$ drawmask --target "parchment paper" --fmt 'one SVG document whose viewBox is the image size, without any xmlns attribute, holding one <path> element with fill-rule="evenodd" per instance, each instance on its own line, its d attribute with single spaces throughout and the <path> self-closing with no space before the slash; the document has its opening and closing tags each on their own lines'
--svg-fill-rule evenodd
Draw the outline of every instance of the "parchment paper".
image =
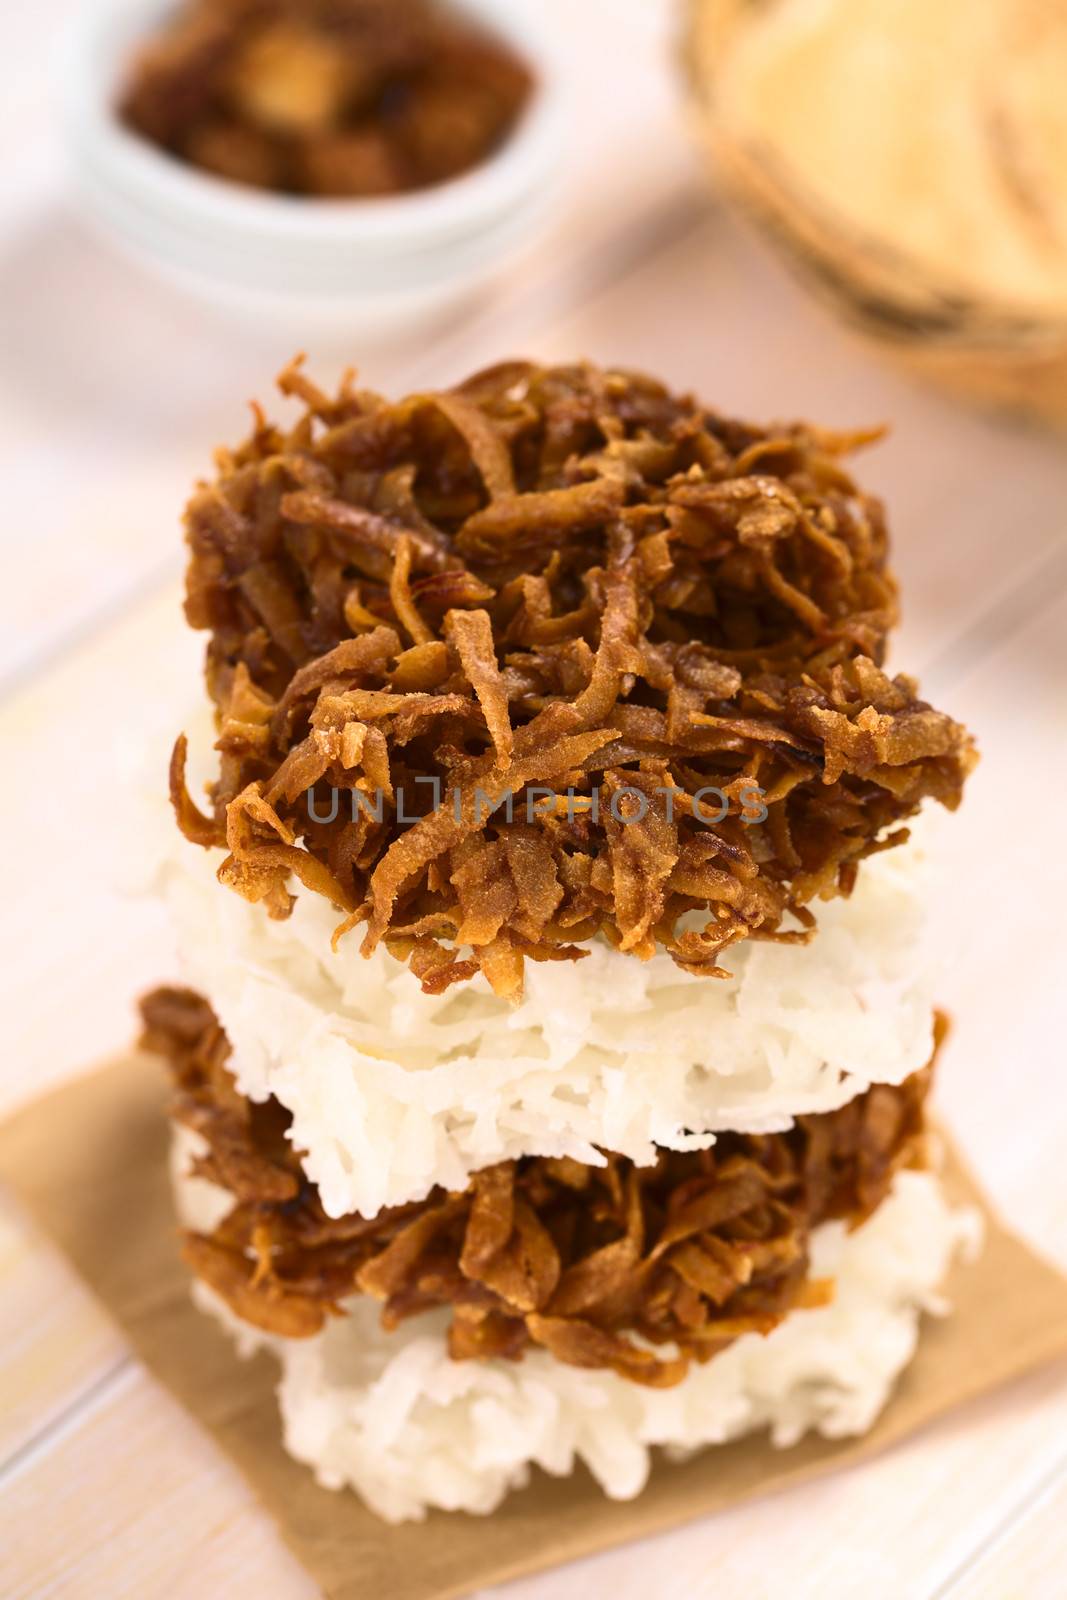
<svg viewBox="0 0 1067 1600">
<path fill-rule="evenodd" d="M 331 1600 L 442 1600 L 570 1560 L 850 1465 L 910 1434 L 947 1410 L 1056 1358 L 1067 1358 L 1067 1280 L 992 1220 L 981 1261 L 958 1268 L 948 1287 L 956 1310 L 946 1321 L 926 1319 L 919 1353 L 875 1429 L 862 1441 L 835 1443 L 810 1438 L 788 1451 L 775 1451 L 761 1437 L 711 1449 L 683 1466 L 657 1465 L 645 1494 L 632 1503 L 609 1502 L 584 1471 L 564 1482 L 541 1475 L 490 1518 L 434 1514 L 424 1523 L 390 1527 L 375 1519 L 352 1494 L 326 1492 L 281 1450 L 270 1357 L 239 1361 L 225 1336 L 190 1305 L 187 1275 L 178 1260 L 166 1173 L 165 1091 L 158 1062 L 133 1055 L 29 1105 L 0 1129 L 0 1175 L 70 1259 L 115 1318 L 144 1362 L 206 1428 L 242 1470 L 307 1572 Z M 975 1185 L 950 1155 L 947 1178 L 957 1198 L 976 1201 Z"/>
</svg>

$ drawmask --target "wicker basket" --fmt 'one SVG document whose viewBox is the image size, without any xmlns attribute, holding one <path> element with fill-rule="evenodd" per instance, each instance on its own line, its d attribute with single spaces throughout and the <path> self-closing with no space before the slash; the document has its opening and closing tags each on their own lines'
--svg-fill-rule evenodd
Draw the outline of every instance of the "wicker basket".
<svg viewBox="0 0 1067 1600">
<path fill-rule="evenodd" d="M 813 197 L 801 194 L 787 173 L 750 149 L 723 115 L 718 88 L 731 53 L 754 16 L 769 0 L 685 0 L 683 63 L 697 129 L 712 158 L 718 183 L 747 211 L 798 272 L 854 326 L 900 363 L 980 403 L 1021 412 L 1067 426 L 1067 319 L 1043 319 L 969 297 L 937 284 L 923 268 L 888 242 L 861 236 L 839 217 L 828 214 Z"/>
</svg>

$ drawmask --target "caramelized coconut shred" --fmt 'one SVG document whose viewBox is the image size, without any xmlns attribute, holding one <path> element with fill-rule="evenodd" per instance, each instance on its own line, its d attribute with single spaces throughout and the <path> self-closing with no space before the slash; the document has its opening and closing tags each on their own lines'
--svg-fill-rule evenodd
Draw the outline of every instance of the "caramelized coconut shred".
<svg viewBox="0 0 1067 1600">
<path fill-rule="evenodd" d="M 433 993 L 482 972 L 499 995 L 520 995 L 525 960 L 579 960 L 596 936 L 641 959 L 662 947 L 690 974 L 723 976 L 722 953 L 743 938 L 807 940 L 816 899 L 849 892 L 863 857 L 907 838 L 906 822 L 928 796 L 954 808 L 975 755 L 965 729 L 921 700 L 914 680 L 881 670 L 897 607 L 881 506 L 853 484 L 841 457 L 875 435 L 838 436 L 799 424 L 763 429 L 723 417 L 641 375 L 586 366 L 547 369 L 516 361 L 485 371 L 452 390 L 389 402 L 346 379 L 335 399 L 320 392 L 294 363 L 279 383 L 305 410 L 288 432 L 257 413 L 251 439 L 218 455 L 216 479 L 201 486 L 187 509 L 189 623 L 210 633 L 206 680 L 218 712 L 219 767 L 206 815 L 185 788 L 185 740 L 177 743 L 170 782 L 181 829 L 198 844 L 227 847 L 220 880 L 276 917 L 288 916 L 294 892 L 323 894 L 339 909 L 338 939 L 361 927 L 365 956 L 384 943 Z M 550 1164 L 521 1169 L 515 1185 L 573 1193 Z M 585 1181 L 621 1195 L 619 1165 Z"/>
<path fill-rule="evenodd" d="M 127 127 L 177 158 L 232 182 L 320 199 L 378 197 L 424 188 L 459 176 L 494 154 L 513 132 L 534 88 L 530 70 L 508 47 L 461 12 L 431 0 L 188 0 L 135 60 L 119 107 Z"/>
<path fill-rule="evenodd" d="M 312 1337 L 357 1293 L 380 1299 L 386 1328 L 441 1305 L 452 1308 L 449 1349 L 454 1358 L 519 1357 L 537 1345 L 572 1366 L 609 1369 L 637 1383 L 666 1387 L 682 1380 L 692 1360 L 705 1362 L 742 1334 L 771 1331 L 790 1310 L 826 1304 L 834 1285 L 808 1276 L 811 1230 L 833 1217 L 855 1225 L 877 1208 L 901 1166 L 922 1163 L 929 1067 L 897 1087 L 875 1086 L 836 1113 L 800 1117 L 788 1132 L 761 1136 L 722 1134 L 710 1152 L 661 1154 L 648 1168 L 609 1154 L 603 1167 L 532 1157 L 484 1169 L 461 1194 L 434 1190 L 425 1201 L 381 1212 L 376 1218 L 327 1218 L 286 1136 L 289 1116 L 275 1100 L 253 1105 L 238 1094 L 227 1067 L 229 1044 L 206 1002 L 185 990 L 160 990 L 143 1003 L 146 1045 L 166 1056 L 177 1091 L 172 1115 L 207 1141 L 195 1172 L 232 1192 L 234 1206 L 211 1235 L 186 1234 L 183 1253 L 190 1268 L 244 1320 L 280 1337 Z"/>
</svg>

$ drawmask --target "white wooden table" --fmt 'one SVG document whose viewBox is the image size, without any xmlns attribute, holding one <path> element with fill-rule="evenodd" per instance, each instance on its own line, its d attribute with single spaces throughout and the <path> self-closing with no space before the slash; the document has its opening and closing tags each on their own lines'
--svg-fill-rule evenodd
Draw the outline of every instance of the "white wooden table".
<svg viewBox="0 0 1067 1600">
<path fill-rule="evenodd" d="M 1063 442 L 969 414 L 879 365 L 787 279 L 765 250 L 708 200 L 674 103 L 662 0 L 544 0 L 573 38 L 576 68 L 587 84 L 568 212 L 478 314 L 413 347 L 367 352 L 364 377 L 391 390 L 457 378 L 475 365 L 513 352 L 635 363 L 742 415 L 808 415 L 834 425 L 892 419 L 894 436 L 862 469 L 889 498 L 907 610 L 896 659 L 979 733 L 985 756 L 963 811 L 941 833 L 951 891 L 936 908 L 947 958 L 941 993 L 958 1020 L 941 1077 L 941 1107 L 1001 1209 L 1033 1242 L 1067 1266 L 1067 1011 L 1062 922 L 1067 896 L 1067 450 Z M 0 1112 L 125 1046 L 135 993 L 174 970 L 159 910 L 121 891 L 134 823 L 122 755 L 179 726 L 196 688 L 200 644 L 180 626 L 178 509 L 212 442 L 241 434 L 245 398 L 261 394 L 290 351 L 210 319 L 113 257 L 75 224 L 64 205 L 47 77 L 49 52 L 74 0 L 15 7 L 0 7 L 0 57 L 7 68 L 0 117 L 0 727 L 5 888 L 0 967 L 4 977 Z M 0 1592 L 136 1600 L 252 1594 L 286 1600 L 314 1593 L 237 1475 L 139 1366 L 73 1274 L 9 1203 L 0 1203 Z M 577 1593 L 840 1600 L 1060 1600 L 1067 1591 L 1067 1382 L 1061 1368 L 994 1396 L 859 1470 L 512 1587 L 511 1600 L 562 1600 Z M 610 78 L 590 49 L 606 21 L 614 27 Z M 333 376 L 333 352 L 314 367 Z"/>
</svg>

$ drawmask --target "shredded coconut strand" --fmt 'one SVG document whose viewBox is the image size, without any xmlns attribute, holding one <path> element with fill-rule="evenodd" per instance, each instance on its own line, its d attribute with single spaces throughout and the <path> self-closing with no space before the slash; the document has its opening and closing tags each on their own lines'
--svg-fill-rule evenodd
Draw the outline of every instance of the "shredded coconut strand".
<svg viewBox="0 0 1067 1600">
<path fill-rule="evenodd" d="M 428 996 L 383 948 L 365 960 L 351 944 L 331 953 L 332 909 L 318 896 L 301 894 L 288 921 L 272 921 L 257 907 L 220 893 L 214 875 L 221 855 L 177 841 L 164 875 L 187 979 L 209 999 L 231 1040 L 237 1087 L 254 1101 L 273 1095 L 294 1115 L 291 1136 L 330 1216 L 363 1213 L 425 1197 L 434 1184 L 463 1189 L 471 1172 L 503 1159 L 535 1154 L 599 1163 L 598 1146 L 647 1165 L 657 1145 L 679 1150 L 708 1146 L 715 1130 L 779 1131 L 796 1115 L 834 1110 L 875 1082 L 899 1083 L 930 1059 L 933 1005 L 916 882 L 919 851 L 911 846 L 867 862 L 853 897 L 820 908 L 820 932 L 810 947 L 753 943 L 731 952 L 732 980 L 688 976 L 662 953 L 643 963 L 596 944 L 578 964 L 530 965 L 524 1000 L 516 1007 L 492 994 L 483 978 L 439 996 Z"/>
<path fill-rule="evenodd" d="M 582 1459 L 611 1498 L 637 1496 L 647 1481 L 654 1445 L 675 1459 L 766 1427 L 776 1447 L 793 1445 L 810 1429 L 832 1439 L 863 1433 L 870 1427 L 915 1350 L 920 1311 L 942 1314 L 947 1308 L 938 1290 L 954 1256 L 975 1252 L 982 1229 L 976 1212 L 951 1210 L 931 1173 L 899 1173 L 892 1194 L 862 1227 L 849 1235 L 842 1223 L 825 1224 L 813 1237 L 812 1275 L 836 1277 L 836 1299 L 826 1308 L 793 1312 L 770 1336 L 746 1335 L 672 1389 L 647 1389 L 605 1371 L 581 1371 L 534 1351 L 519 1361 L 451 1361 L 444 1344 L 442 1314 L 432 1313 L 384 1334 L 375 1303 L 356 1299 L 324 1333 L 310 1340 L 277 1340 L 238 1322 L 209 1289 L 197 1285 L 194 1298 L 233 1331 L 243 1354 L 266 1346 L 282 1363 L 279 1397 L 288 1452 L 311 1467 L 323 1487 L 354 1489 L 378 1515 L 392 1522 L 422 1518 L 429 1507 L 487 1513 L 529 1480 L 531 1464 L 563 1477 Z M 179 1209 L 188 1227 L 208 1227 L 225 1198 L 211 1183 L 182 1176 L 197 1137 L 177 1129 L 174 1168 Z"/>
</svg>

